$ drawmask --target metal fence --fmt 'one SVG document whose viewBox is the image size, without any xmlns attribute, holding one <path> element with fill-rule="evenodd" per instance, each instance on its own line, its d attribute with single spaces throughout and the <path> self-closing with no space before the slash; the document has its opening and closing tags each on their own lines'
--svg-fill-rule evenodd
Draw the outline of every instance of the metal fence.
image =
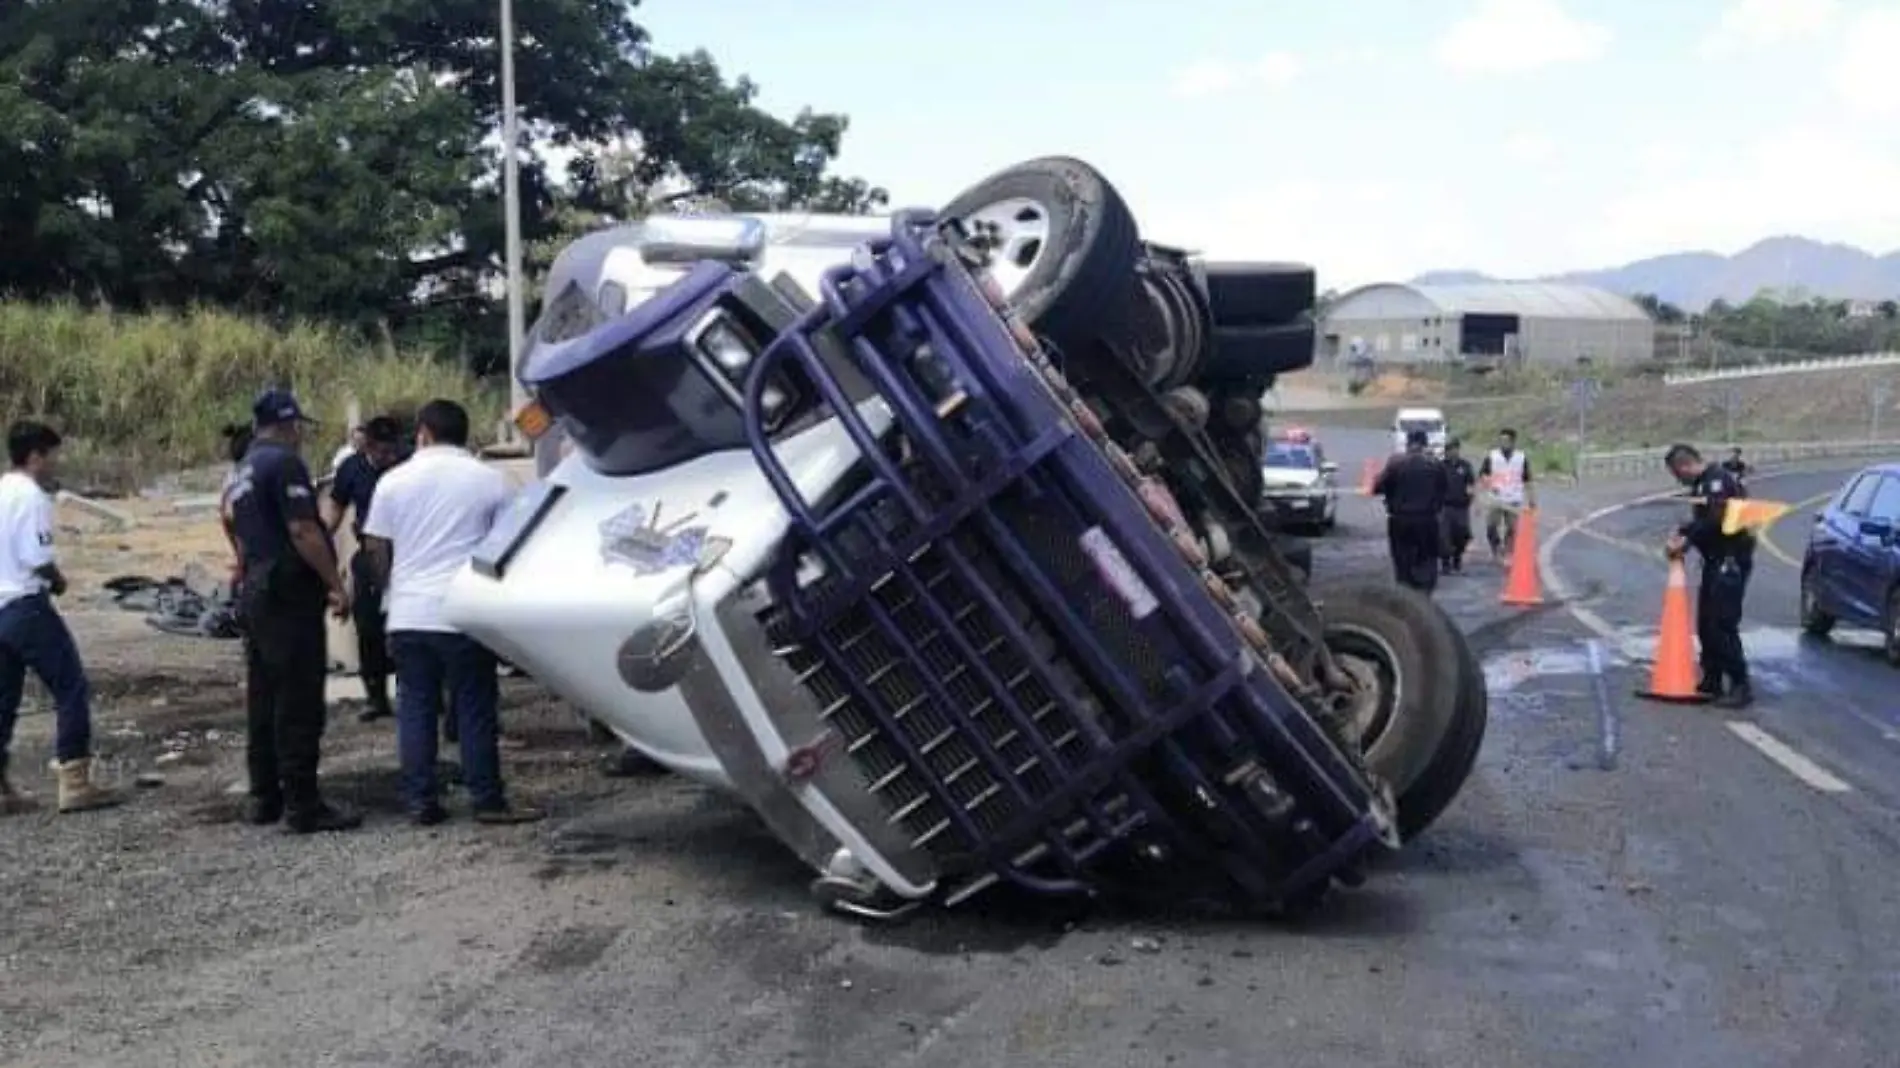
<svg viewBox="0 0 1900 1068">
<path fill-rule="evenodd" d="M 1799 463 L 1840 458 L 1865 458 L 1900 457 L 1900 439 L 1738 444 L 1750 464 L 1757 467 Z M 1576 474 L 1579 479 L 1606 479 L 1654 477 L 1659 482 L 1668 479 L 1663 467 L 1661 448 L 1605 452 L 1583 452 L 1576 459 Z M 1723 446 L 1716 455 L 1725 454 L 1730 446 Z"/>
<path fill-rule="evenodd" d="M 1706 370 L 1669 372 L 1662 377 L 1665 385 L 1672 386 L 1738 379 L 1766 377 L 1790 374 L 1855 370 L 1864 368 L 1900 365 L 1900 353 L 1884 352 L 1844 356 L 1824 357 L 1757 365 Z"/>
</svg>

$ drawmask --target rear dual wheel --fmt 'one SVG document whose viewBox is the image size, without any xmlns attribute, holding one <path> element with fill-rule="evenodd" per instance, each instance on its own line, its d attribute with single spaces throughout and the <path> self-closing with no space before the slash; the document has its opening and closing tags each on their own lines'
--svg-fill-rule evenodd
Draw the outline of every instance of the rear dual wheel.
<svg viewBox="0 0 1900 1068">
<path fill-rule="evenodd" d="M 1356 739 L 1369 771 L 1390 784 L 1396 796 L 1401 837 L 1410 840 L 1434 822 L 1457 795 L 1473 769 L 1488 719 L 1488 699 L 1480 665 L 1456 624 L 1429 598 L 1417 591 L 1388 584 L 1346 587 L 1321 596 L 1325 641 L 1340 667 L 1357 682 L 1357 692 L 1345 708 L 1349 735 Z"/>
</svg>

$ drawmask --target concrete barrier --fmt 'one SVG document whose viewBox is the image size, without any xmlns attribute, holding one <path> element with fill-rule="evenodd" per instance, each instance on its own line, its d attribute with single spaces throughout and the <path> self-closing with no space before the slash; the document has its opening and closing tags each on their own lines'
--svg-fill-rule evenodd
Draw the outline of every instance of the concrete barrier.
<svg viewBox="0 0 1900 1068">
<path fill-rule="evenodd" d="M 1731 447 L 1742 447 L 1746 459 L 1754 468 L 1835 459 L 1876 459 L 1886 457 L 1900 458 L 1900 439 L 1773 443 L 1738 443 L 1714 448 L 1708 454 L 1713 458 L 1723 457 Z M 1668 477 L 1662 466 L 1663 446 L 1644 449 L 1581 453 L 1577 460 L 1577 476 L 1581 479 L 1625 479 L 1652 476 L 1659 483 L 1667 483 Z"/>
</svg>

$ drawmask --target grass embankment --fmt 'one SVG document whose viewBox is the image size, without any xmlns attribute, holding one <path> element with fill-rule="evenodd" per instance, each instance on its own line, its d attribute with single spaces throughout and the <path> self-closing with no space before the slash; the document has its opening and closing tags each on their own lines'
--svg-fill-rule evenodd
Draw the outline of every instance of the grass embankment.
<svg viewBox="0 0 1900 1068">
<path fill-rule="evenodd" d="M 1707 448 L 1755 442 L 1785 442 L 1900 437 L 1900 368 L 1888 367 L 1850 371 L 1769 376 L 1668 387 L 1657 377 L 1595 372 L 1602 389 L 1584 416 L 1582 449 L 1597 451 L 1659 447 L 1681 440 Z M 1570 470 L 1579 447 L 1579 417 L 1570 399 L 1569 378 L 1527 374 L 1489 377 L 1483 388 L 1494 395 L 1476 397 L 1453 381 L 1442 400 L 1389 403 L 1378 407 L 1288 412 L 1283 417 L 1322 426 L 1386 428 L 1400 403 L 1434 404 L 1443 408 L 1456 433 L 1469 444 L 1488 444 L 1499 427 L 1514 427 L 1537 466 L 1554 472 Z M 1886 388 L 1875 425 L 1878 388 Z"/>
<path fill-rule="evenodd" d="M 365 413 L 414 408 L 432 398 L 451 398 L 469 407 L 476 434 L 485 437 L 502 412 L 503 392 L 434 354 L 369 345 L 326 327 L 301 325 L 282 331 L 256 321 L 206 309 L 183 314 L 127 315 L 73 305 L 0 302 L 0 422 L 27 416 L 48 419 L 69 438 L 69 481 L 129 490 L 153 475 L 220 461 L 223 424 L 248 420 L 251 401 L 262 387 L 283 384 L 295 389 L 312 416 L 324 422 L 310 455 L 341 444 L 346 406 L 353 397 Z"/>
</svg>

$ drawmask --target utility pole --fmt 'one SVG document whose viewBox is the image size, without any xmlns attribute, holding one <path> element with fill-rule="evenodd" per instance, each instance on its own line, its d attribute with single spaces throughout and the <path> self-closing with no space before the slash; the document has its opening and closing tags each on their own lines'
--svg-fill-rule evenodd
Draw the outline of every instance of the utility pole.
<svg viewBox="0 0 1900 1068">
<path fill-rule="evenodd" d="M 1726 388 L 1724 397 L 1726 430 L 1726 443 L 1731 446 L 1735 445 L 1736 437 L 1735 418 L 1739 400 L 1739 390 L 1733 385 Z"/>
<path fill-rule="evenodd" d="M 1885 383 L 1875 385 L 1871 393 L 1871 412 L 1869 441 L 1878 441 L 1880 433 L 1880 420 L 1882 409 L 1890 399 L 1891 393 L 1890 389 Z"/>
<path fill-rule="evenodd" d="M 505 234 L 507 328 L 509 333 L 509 381 L 510 397 L 508 431 L 511 438 L 520 441 L 512 417 L 527 405 L 529 398 L 520 381 L 526 342 L 525 297 L 519 155 L 520 132 L 516 88 L 515 53 L 516 38 L 513 0 L 498 0 L 502 106 L 503 190 Z M 532 444 L 536 478 L 545 477 L 559 462 L 559 439 L 556 432 L 545 433 Z"/>
<path fill-rule="evenodd" d="M 525 308 L 521 274 L 522 244 L 518 157 L 519 137 L 514 50 L 515 38 L 513 0 L 499 0 L 499 36 L 502 102 L 503 194 L 505 221 L 506 295 L 509 339 L 510 416 L 520 409 L 528 400 L 518 378 L 521 369 L 521 355 L 525 334 Z"/>
<path fill-rule="evenodd" d="M 1577 439 L 1573 474 L 1580 479 L 1584 454 L 1587 449 L 1588 412 L 1595 402 L 1600 390 L 1600 384 L 1595 378 L 1579 378 L 1572 382 L 1569 389 L 1570 399 L 1577 415 Z"/>
</svg>

